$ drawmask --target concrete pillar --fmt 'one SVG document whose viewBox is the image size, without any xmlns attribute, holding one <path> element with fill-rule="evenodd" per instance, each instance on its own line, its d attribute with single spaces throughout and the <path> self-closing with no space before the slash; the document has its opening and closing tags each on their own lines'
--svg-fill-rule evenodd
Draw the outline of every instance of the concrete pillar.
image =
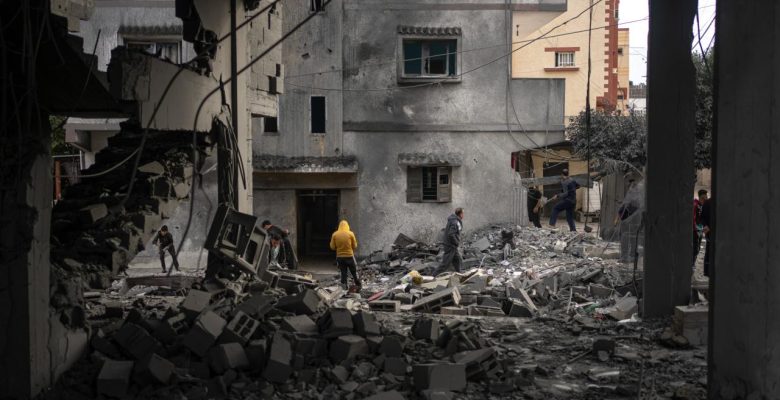
<svg viewBox="0 0 780 400">
<path fill-rule="evenodd" d="M 694 180 L 695 82 L 695 70 L 691 60 L 692 25 L 697 7 L 697 0 L 650 0 L 650 16 L 648 70 L 648 161 L 646 179 L 646 245 L 645 250 L 643 315 L 647 317 L 671 315 L 675 305 L 689 304 L 692 264 L 692 196 Z"/>
<path fill-rule="evenodd" d="M 719 0 L 717 4 L 716 99 L 715 157 L 713 167 L 714 247 L 711 283 L 709 358 L 709 399 L 780 399 L 780 318 L 780 234 L 777 230 L 780 224 L 780 135 L 780 80 L 775 77 L 780 68 L 780 32 L 777 25 L 780 20 L 780 6 L 775 0 L 759 0 L 740 2 Z"/>
</svg>

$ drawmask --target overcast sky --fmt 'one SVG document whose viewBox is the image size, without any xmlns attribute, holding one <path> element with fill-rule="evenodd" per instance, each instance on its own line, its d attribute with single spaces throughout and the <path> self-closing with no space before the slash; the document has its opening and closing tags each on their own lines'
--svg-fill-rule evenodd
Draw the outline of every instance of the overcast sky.
<svg viewBox="0 0 780 400">
<path fill-rule="evenodd" d="M 648 32 L 648 20 L 626 23 L 648 17 L 648 0 L 621 0 L 619 5 L 620 9 L 619 15 L 621 27 L 628 27 L 630 31 L 630 79 L 635 84 L 646 81 L 647 36 Z M 712 39 L 715 30 L 714 23 L 707 31 L 707 27 L 713 19 L 715 14 L 715 0 L 699 0 L 699 15 L 702 34 L 702 45 L 706 50 Z M 694 21 L 694 35 L 695 39 L 692 48 L 698 41 L 696 25 Z"/>
</svg>

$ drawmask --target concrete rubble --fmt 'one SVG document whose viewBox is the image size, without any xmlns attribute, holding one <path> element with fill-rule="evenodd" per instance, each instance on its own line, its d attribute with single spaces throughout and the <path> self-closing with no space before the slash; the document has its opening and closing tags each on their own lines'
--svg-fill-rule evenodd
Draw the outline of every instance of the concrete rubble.
<svg viewBox="0 0 780 400">
<path fill-rule="evenodd" d="M 637 317 L 637 289 L 641 287 L 641 270 L 601 257 L 605 243 L 589 235 L 517 228 L 497 227 L 476 233 L 464 248 L 465 271 L 429 276 L 437 264 L 438 248 L 401 235 L 394 246 L 366 258 L 359 267 L 364 283 L 361 293 L 348 294 L 338 289 L 337 276 L 316 281 L 307 275 L 274 270 L 243 282 L 240 290 L 195 284 L 188 291 L 153 292 L 131 298 L 116 293 L 86 300 L 92 328 L 91 353 L 66 375 L 47 398 L 217 399 L 451 399 L 520 398 L 539 399 L 652 398 L 693 399 L 706 398 L 705 348 L 693 346 L 672 328 L 672 321 L 645 321 Z M 699 335 L 699 314 L 687 309 L 679 312 L 676 331 Z M 409 279 L 410 271 L 418 271 L 420 279 Z M 506 231 L 513 232 L 508 252 Z"/>
</svg>

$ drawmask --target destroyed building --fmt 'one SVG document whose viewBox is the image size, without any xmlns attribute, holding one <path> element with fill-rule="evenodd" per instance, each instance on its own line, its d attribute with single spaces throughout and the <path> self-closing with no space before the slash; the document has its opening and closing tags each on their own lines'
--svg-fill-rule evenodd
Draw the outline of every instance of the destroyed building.
<svg viewBox="0 0 780 400">
<path fill-rule="evenodd" d="M 289 38 L 282 51 L 286 70 L 285 93 L 280 99 L 279 119 L 271 131 L 254 130 L 255 214 L 292 229 L 301 256 L 327 253 L 327 239 L 341 217 L 347 219 L 360 239 L 359 253 L 366 255 L 392 241 L 399 231 L 424 241 L 432 241 L 456 206 L 467 209 L 466 230 L 512 218 L 514 208 L 523 198 L 518 177 L 511 168 L 511 152 L 563 141 L 564 84 L 562 79 L 511 79 L 508 52 L 511 48 L 493 45 L 508 42 L 513 11 L 559 15 L 567 9 L 566 1 L 523 2 L 506 7 L 477 1 L 459 2 L 441 0 L 382 2 L 334 0 L 322 14 Z M 293 0 L 286 4 L 285 27 L 293 24 L 309 11 L 310 0 Z M 526 223 L 519 215 L 516 223 Z"/>
</svg>

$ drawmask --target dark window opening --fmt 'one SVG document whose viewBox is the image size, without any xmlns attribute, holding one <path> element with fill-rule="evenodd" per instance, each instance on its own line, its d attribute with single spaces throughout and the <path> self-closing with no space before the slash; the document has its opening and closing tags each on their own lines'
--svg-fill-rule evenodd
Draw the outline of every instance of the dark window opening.
<svg viewBox="0 0 780 400">
<path fill-rule="evenodd" d="M 323 11 L 324 0 L 310 0 L 310 11 L 313 12 L 319 12 Z"/>
<path fill-rule="evenodd" d="M 423 167 L 422 170 L 422 177 L 423 181 L 422 188 L 422 201 L 433 201 L 437 200 L 437 168 L 433 167 Z"/>
<path fill-rule="evenodd" d="M 403 76 L 407 77 L 444 76 L 457 76 L 457 40 L 403 40 Z"/>
<path fill-rule="evenodd" d="M 278 119 L 275 117 L 264 117 L 264 132 L 267 133 L 278 133 Z"/>
<path fill-rule="evenodd" d="M 618 48 L 617 53 L 622 56 L 623 54 L 623 48 Z"/>
<path fill-rule="evenodd" d="M 142 51 L 155 56 L 159 58 L 166 59 L 174 63 L 180 63 L 180 43 L 177 41 L 150 41 L 141 39 L 137 40 L 133 39 L 124 39 L 125 47 L 134 50 Z"/>
<path fill-rule="evenodd" d="M 431 166 L 429 167 L 408 167 L 407 172 L 407 203 L 433 202 L 451 202 L 451 167 L 443 167 Z"/>
<path fill-rule="evenodd" d="M 311 112 L 311 133 L 326 133 L 326 104 L 324 96 L 311 96 L 311 104 L 310 108 Z"/>
</svg>

